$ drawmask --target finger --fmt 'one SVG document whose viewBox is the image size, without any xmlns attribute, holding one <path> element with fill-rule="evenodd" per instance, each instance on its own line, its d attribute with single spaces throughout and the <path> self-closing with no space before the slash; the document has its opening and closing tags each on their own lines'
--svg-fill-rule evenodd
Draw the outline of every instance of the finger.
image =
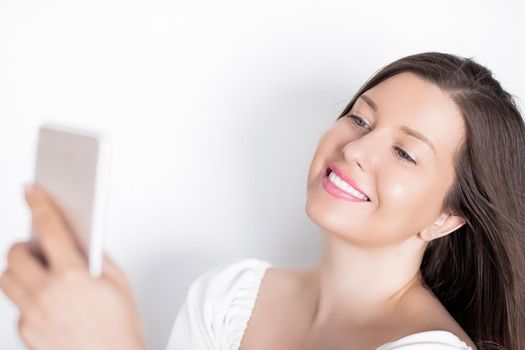
<svg viewBox="0 0 525 350">
<path fill-rule="evenodd" d="M 29 304 L 30 298 L 30 293 L 26 288 L 16 277 L 8 267 L 0 277 L 0 287 L 3 292 L 18 308 L 21 312 L 26 309 Z"/>
<path fill-rule="evenodd" d="M 7 255 L 8 265 L 9 268 L 17 279 L 22 284 L 32 293 L 36 292 L 42 285 L 47 275 L 46 270 L 37 259 L 30 251 L 30 247 L 29 242 L 18 242 L 10 248 Z"/>
<path fill-rule="evenodd" d="M 57 205 L 43 188 L 39 186 L 34 186 L 26 192 L 26 200 L 32 212 L 33 226 L 43 253 L 51 267 L 59 269 L 70 267 L 81 268 L 87 269 L 87 264 L 84 259 L 69 227 L 66 221 Z"/>
<path fill-rule="evenodd" d="M 27 317 L 21 313 L 17 323 L 17 327 L 20 338 L 26 347 L 27 350 L 35 350 L 41 347 L 42 341 L 35 333 L 32 329 L 36 326 L 31 325 L 26 327 L 27 321 Z M 34 323 L 34 320 L 31 322 Z"/>
</svg>

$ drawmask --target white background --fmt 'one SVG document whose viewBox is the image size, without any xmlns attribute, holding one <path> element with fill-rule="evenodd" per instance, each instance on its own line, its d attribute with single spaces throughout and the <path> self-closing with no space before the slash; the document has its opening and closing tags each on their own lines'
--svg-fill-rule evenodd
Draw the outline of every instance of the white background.
<svg viewBox="0 0 525 350">
<path fill-rule="evenodd" d="M 424 51 L 440 51 L 473 57 L 490 68 L 523 109 L 525 67 L 523 4 L 516 1 L 265 1 L 124 1 L 120 0 L 64 1 L 0 0 L 0 268 L 5 269 L 5 253 L 13 242 L 29 238 L 29 213 L 22 196 L 22 185 L 32 179 L 38 124 L 49 121 L 96 129 L 111 136 L 113 144 L 110 199 L 106 248 L 129 275 L 142 313 L 150 349 L 164 349 L 174 319 L 191 281 L 206 269 L 233 257 L 258 257 L 282 266 L 308 265 L 317 261 L 321 240 L 320 230 L 305 216 L 306 174 L 320 136 L 333 122 L 360 85 L 382 66 L 402 56 Z M 16 332 L 17 311 L 2 294 L 0 298 L 0 348 L 23 349 Z"/>
</svg>

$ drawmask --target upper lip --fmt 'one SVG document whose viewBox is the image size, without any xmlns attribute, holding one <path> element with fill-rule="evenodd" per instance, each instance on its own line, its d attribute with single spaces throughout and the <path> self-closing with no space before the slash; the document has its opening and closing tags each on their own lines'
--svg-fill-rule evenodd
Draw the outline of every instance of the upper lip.
<svg viewBox="0 0 525 350">
<path fill-rule="evenodd" d="M 355 181 L 351 177 L 347 175 L 339 168 L 334 164 L 329 164 L 328 168 L 335 172 L 336 175 L 349 184 L 364 195 L 369 199 L 371 198 L 365 193 L 365 192 L 361 190 Z"/>
</svg>

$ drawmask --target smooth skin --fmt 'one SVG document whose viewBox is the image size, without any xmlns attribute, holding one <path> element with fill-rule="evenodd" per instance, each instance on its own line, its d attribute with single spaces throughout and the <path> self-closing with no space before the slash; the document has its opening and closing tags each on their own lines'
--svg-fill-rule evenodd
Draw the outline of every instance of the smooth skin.
<svg viewBox="0 0 525 350">
<path fill-rule="evenodd" d="M 364 93 L 377 106 L 375 111 L 361 96 L 348 115 L 336 121 L 322 136 L 312 160 L 308 175 L 306 213 L 321 229 L 324 235 L 324 244 L 320 265 L 310 270 L 299 271 L 274 268 L 268 269 L 262 281 L 259 295 L 241 344 L 241 350 L 278 350 L 313 349 L 370 350 L 413 333 L 435 330 L 450 331 L 475 350 L 473 342 L 424 283 L 419 269 L 424 251 L 430 241 L 446 236 L 466 223 L 462 217 L 440 212 L 440 207 L 454 179 L 453 155 L 465 134 L 462 116 L 450 96 L 432 84 L 411 73 L 402 73 L 387 79 Z M 346 201 L 330 195 L 321 185 L 327 166 L 334 162 L 341 170 L 355 180 L 357 184 L 372 200 L 366 203 Z M 423 142 L 400 131 L 401 124 L 417 130 L 432 142 L 434 150 Z M 409 161 L 409 155 L 416 163 Z"/>
<path fill-rule="evenodd" d="M 0 288 L 19 310 L 18 331 L 23 342 L 30 350 L 145 350 L 145 346 L 142 327 L 138 311 L 126 275 L 105 255 L 101 278 L 94 278 L 89 274 L 88 267 L 75 242 L 66 221 L 47 193 L 41 188 L 35 186 L 26 191 L 25 198 L 31 210 L 33 227 L 38 237 L 43 259 L 38 258 L 32 252 L 28 241 L 20 242 L 13 245 L 8 252 L 8 266 L 0 278 Z"/>
</svg>

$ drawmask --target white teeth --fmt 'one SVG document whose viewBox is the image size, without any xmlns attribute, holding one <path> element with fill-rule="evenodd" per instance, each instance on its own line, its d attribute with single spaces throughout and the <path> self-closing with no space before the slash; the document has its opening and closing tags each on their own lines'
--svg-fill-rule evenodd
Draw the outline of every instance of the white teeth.
<svg viewBox="0 0 525 350">
<path fill-rule="evenodd" d="M 364 200 L 368 200 L 368 198 L 354 188 L 339 177 L 332 171 L 329 176 L 330 181 L 337 187 L 342 190 L 356 197 Z"/>
</svg>

